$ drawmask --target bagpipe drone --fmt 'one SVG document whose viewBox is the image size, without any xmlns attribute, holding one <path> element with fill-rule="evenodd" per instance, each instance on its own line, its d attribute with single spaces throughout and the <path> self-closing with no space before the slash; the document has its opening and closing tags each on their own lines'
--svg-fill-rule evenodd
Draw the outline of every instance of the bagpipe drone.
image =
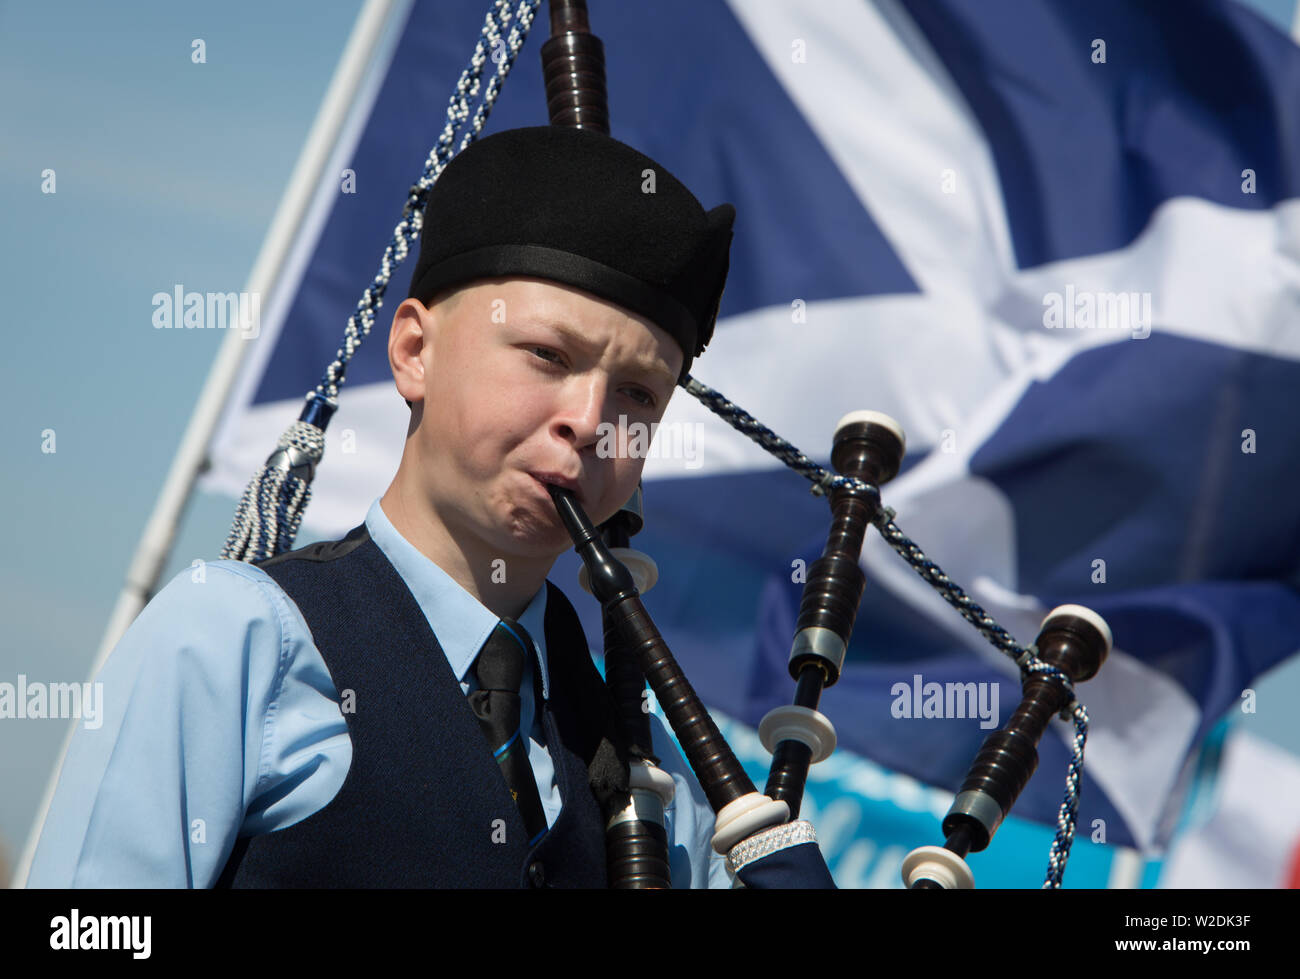
<svg viewBox="0 0 1300 979">
<path fill-rule="evenodd" d="M 605 813 L 609 886 L 617 888 L 662 888 L 670 886 L 665 811 L 673 792 L 673 779 L 657 767 L 645 705 L 647 680 L 717 818 L 713 845 L 743 884 L 754 888 L 835 887 L 810 823 L 798 818 L 810 765 L 829 757 L 837 741 L 833 725 L 817 708 L 823 691 L 840 677 L 865 585 L 860 556 L 869 524 L 995 648 L 1014 659 L 1021 671 L 1022 700 L 1004 727 L 986 738 L 942 823 L 944 845 L 918 847 L 903 862 L 904 883 L 913 889 L 974 887 L 965 855 L 985 849 L 1037 766 L 1037 745 L 1054 715 L 1074 723 L 1073 751 L 1044 887 L 1059 887 L 1072 843 L 1088 717 L 1072 686 L 1095 675 L 1111 648 L 1111 632 L 1099 615 L 1078 605 L 1059 606 L 1047 615 L 1032 646 L 1020 645 L 898 529 L 878 490 L 898 473 L 905 449 L 905 435 L 896 421 L 877 411 L 857 411 L 840 420 L 833 435 L 832 474 L 724 397 L 687 374 L 680 383 L 692 396 L 812 483 L 812 492 L 830 500 L 831 524 L 822 556 L 808 568 L 788 663 L 796 686 L 792 703 L 767 713 L 758 731 L 773 759 L 764 792 L 758 792 L 702 705 L 639 599 L 658 577 L 653 561 L 628 546 L 643 524 L 641 492 L 600 528 L 594 527 L 572 494 L 554 485 L 548 489 L 583 565 L 581 581 L 601 604 L 605 642 L 606 682 L 617 706 L 629 758 L 628 788 Z M 306 405 L 245 492 L 221 557 L 255 562 L 292 549 L 348 362 L 372 327 L 392 273 L 421 233 L 421 214 L 430 189 L 451 158 L 457 130 L 465 128 L 460 150 L 477 138 L 536 16 L 541 0 L 522 0 L 513 16 L 505 0 L 496 0 L 448 108 L 448 121 L 408 199 L 377 273 L 347 324 L 344 343 Z M 550 125 L 610 133 L 602 43 L 590 32 L 584 0 L 550 0 L 550 37 L 541 50 Z M 480 90 L 489 50 L 496 69 L 472 118 L 468 107 Z"/>
</svg>

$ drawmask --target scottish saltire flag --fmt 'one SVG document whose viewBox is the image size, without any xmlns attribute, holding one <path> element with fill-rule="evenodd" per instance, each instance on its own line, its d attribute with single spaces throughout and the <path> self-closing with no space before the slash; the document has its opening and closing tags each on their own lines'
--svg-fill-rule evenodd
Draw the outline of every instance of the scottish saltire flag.
<svg viewBox="0 0 1300 979">
<path fill-rule="evenodd" d="M 909 440 L 903 472 L 882 490 L 901 527 L 1023 643 L 1031 641 L 1046 610 L 1069 601 L 1095 608 L 1112 626 L 1116 646 L 1102 672 L 1078 690 L 1092 715 L 1079 832 L 1067 884 L 1102 884 L 1117 846 L 1160 853 L 1177 823 L 1189 760 L 1216 720 L 1239 705 L 1252 680 L 1300 647 L 1300 427 L 1300 51 L 1286 35 L 1238 2 L 1094 0 L 826 0 L 818 3 L 666 0 L 651 7 L 590 0 L 592 28 L 605 44 L 613 135 L 661 161 L 709 207 L 729 200 L 738 214 L 717 335 L 693 373 L 825 464 L 837 419 L 863 407 L 898 418 Z M 205 487 L 238 496 L 338 349 L 345 322 L 374 273 L 407 191 L 443 126 L 447 100 L 480 31 L 487 3 L 473 0 L 403 7 L 358 90 L 350 116 L 263 311 L 262 329 L 214 443 Z M 647 528 L 635 543 L 657 559 L 663 575 L 646 603 L 697 689 L 743 733 L 793 693 L 786 666 L 804 568 L 821 552 L 830 512 L 804 481 L 678 391 L 646 465 Z M 810 805 L 824 814 L 842 794 L 875 784 L 881 805 L 910 819 L 872 831 L 867 809 L 841 814 L 822 834 L 873 834 L 872 853 L 830 848 L 839 881 L 887 886 L 905 850 L 939 840 L 938 819 L 983 739 L 1019 701 L 1015 671 L 872 532 L 862 557 L 869 581 L 844 677 L 822 700 L 846 754 L 874 760 L 864 776 L 840 769 L 811 782 Z M 405 295 L 413 258 L 395 275 L 374 333 L 351 363 L 299 543 L 355 527 L 396 470 L 409 413 L 393 386 L 385 348 L 392 311 Z M 1039 882 L 1069 754 L 1056 730 L 1041 743 L 1039 769 L 991 849 L 1033 865 L 1022 885 Z M 539 65 L 545 18 L 539 19 L 484 132 L 547 122 Z M 577 595 L 571 554 L 551 577 L 574 596 L 593 642 L 601 633 L 597 608 Z M 946 698 L 941 717 L 926 716 L 929 689 L 975 682 L 980 698 Z M 1021 828 L 1043 844 L 1022 854 Z"/>
</svg>

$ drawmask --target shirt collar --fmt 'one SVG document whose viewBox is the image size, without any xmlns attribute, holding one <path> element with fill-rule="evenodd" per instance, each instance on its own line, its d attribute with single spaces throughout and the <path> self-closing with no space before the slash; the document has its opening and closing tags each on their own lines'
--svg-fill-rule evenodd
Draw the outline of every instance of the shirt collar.
<svg viewBox="0 0 1300 979">
<path fill-rule="evenodd" d="M 498 623 L 498 617 L 398 532 L 384 512 L 377 497 L 367 512 L 365 523 L 371 537 L 407 585 L 434 633 L 458 681 L 464 682 L 474 659 Z M 537 650 L 542 675 L 543 697 L 550 697 L 544 626 L 547 588 L 545 583 L 534 596 L 518 621 L 530 635 Z"/>
</svg>

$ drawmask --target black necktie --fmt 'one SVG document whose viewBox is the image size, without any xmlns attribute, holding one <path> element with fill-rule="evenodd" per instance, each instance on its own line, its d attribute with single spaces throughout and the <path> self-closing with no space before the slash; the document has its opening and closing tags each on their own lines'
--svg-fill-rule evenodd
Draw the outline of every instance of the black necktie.
<svg viewBox="0 0 1300 979">
<path fill-rule="evenodd" d="M 479 687 L 468 699 L 521 813 L 529 838 L 529 845 L 536 843 L 548 829 L 533 771 L 527 759 L 526 746 L 527 733 L 520 730 L 520 688 L 526 656 L 532 652 L 532 642 L 527 632 L 516 621 L 502 618 L 475 659 L 473 668 Z M 535 664 L 534 675 L 540 677 L 540 666 Z"/>
</svg>

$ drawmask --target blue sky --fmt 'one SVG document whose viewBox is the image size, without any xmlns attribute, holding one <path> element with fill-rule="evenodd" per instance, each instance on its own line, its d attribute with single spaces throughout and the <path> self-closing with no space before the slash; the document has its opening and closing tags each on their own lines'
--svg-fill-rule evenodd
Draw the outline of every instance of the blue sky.
<svg viewBox="0 0 1300 979">
<path fill-rule="evenodd" d="M 0 9 L 0 236 L 8 307 L 0 388 L 4 466 L 0 500 L 10 519 L 10 544 L 0 561 L 0 616 L 6 625 L 0 652 L 0 677 L 69 681 L 85 680 L 128 566 L 225 331 L 158 331 L 151 328 L 152 295 L 180 283 L 201 291 L 241 291 L 361 5 L 357 2 L 265 4 L 236 0 L 204 5 L 153 2 L 5 4 Z M 20 849 L 64 735 L 63 721 L 10 721 L 0 729 L 0 833 L 12 857 Z M 200 554 L 219 550 L 234 511 L 232 499 L 194 496 L 175 553 Z M 57 193 L 42 194 L 40 174 L 54 169 Z M 206 43 L 206 64 L 191 62 L 192 40 Z M 55 431 L 55 453 L 41 452 L 43 430 Z M 180 567 L 171 561 L 164 582 Z"/>
<path fill-rule="evenodd" d="M 10 544 L 0 556 L 0 681 L 19 675 L 56 682 L 85 680 L 133 553 L 225 331 L 153 330 L 151 297 L 180 283 L 196 291 L 241 291 L 361 4 L 227 0 L 219 4 L 57 2 L 0 4 L 0 244 L 7 304 L 0 366 L 1 502 L 10 520 Z M 65 721 L 0 722 L 0 840 L 13 860 L 22 845 L 61 744 Z M 234 511 L 234 499 L 195 494 L 162 580 L 166 581 L 195 555 L 219 551 Z M 1259 687 L 1260 711 L 1242 724 L 1300 754 L 1300 732 L 1286 722 L 1290 711 L 1261 709 L 1300 696 L 1300 663 L 1292 662 Z M 1254 0 L 1249 4 L 1287 28 L 1296 16 L 1296 0 Z M 54 169 L 57 193 L 41 193 L 41 173 Z M 206 44 L 206 64 L 191 62 L 192 40 Z M 41 451 L 44 431 L 53 429 L 56 452 Z"/>
</svg>

